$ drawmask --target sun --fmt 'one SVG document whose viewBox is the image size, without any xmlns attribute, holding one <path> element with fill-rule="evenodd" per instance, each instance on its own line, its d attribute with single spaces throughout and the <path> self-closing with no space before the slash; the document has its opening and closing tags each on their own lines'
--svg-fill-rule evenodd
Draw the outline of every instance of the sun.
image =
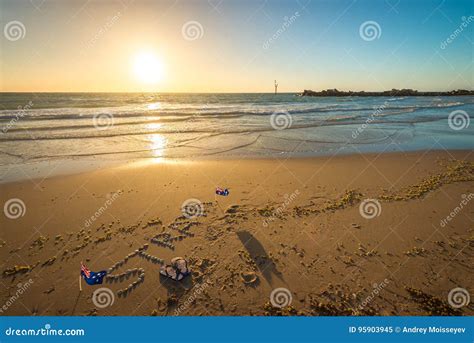
<svg viewBox="0 0 474 343">
<path fill-rule="evenodd" d="M 133 71 L 138 80 L 144 83 L 151 84 L 155 84 L 163 79 L 164 69 L 162 61 L 154 54 L 151 52 L 141 52 L 134 57 L 133 66 Z"/>
</svg>

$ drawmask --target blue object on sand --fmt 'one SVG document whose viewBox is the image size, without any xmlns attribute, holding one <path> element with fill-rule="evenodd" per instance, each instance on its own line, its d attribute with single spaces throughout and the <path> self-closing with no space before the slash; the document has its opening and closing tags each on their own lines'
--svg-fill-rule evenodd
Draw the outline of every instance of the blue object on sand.
<svg viewBox="0 0 474 343">
<path fill-rule="evenodd" d="M 216 194 L 219 195 L 225 196 L 229 195 L 229 191 L 226 187 L 226 189 L 224 189 L 217 187 L 216 190 Z"/>
<path fill-rule="evenodd" d="M 103 280 L 107 273 L 106 271 L 94 272 L 90 271 L 81 261 L 81 274 L 84 279 L 88 285 L 93 285 L 102 284 Z"/>
</svg>

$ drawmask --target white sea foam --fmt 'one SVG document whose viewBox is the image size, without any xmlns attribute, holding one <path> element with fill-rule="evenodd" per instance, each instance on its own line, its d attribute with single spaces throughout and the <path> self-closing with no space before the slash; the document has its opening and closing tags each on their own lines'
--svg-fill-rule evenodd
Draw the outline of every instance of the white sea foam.
<svg viewBox="0 0 474 343">
<path fill-rule="evenodd" d="M 330 154 L 340 150 L 347 153 L 362 151 L 384 151 L 389 144 L 397 143 L 400 148 L 407 150 L 429 148 L 433 143 L 425 138 L 430 135 L 436 135 L 446 148 L 473 148 L 473 141 L 468 139 L 472 133 L 473 127 L 457 132 L 450 130 L 447 121 L 449 113 L 454 110 L 462 110 L 472 115 L 474 111 L 474 99 L 470 97 L 365 97 L 339 98 L 299 97 L 292 94 L 157 94 L 35 94 L 2 94 L 1 102 L 4 109 L 0 111 L 0 128 L 9 124 L 9 129 L 0 131 L 0 165 L 5 166 L 20 163 L 72 158 L 76 160 L 81 158 L 107 160 L 166 157 L 172 158 L 210 156 L 264 156 L 309 155 Z M 277 130 L 271 124 L 272 114 L 284 113 L 288 123 Z M 23 106 L 22 117 L 17 116 L 18 106 Z M 363 130 L 354 137 L 353 132 L 362 126 Z M 33 106 L 23 107 L 33 100 Z"/>
</svg>

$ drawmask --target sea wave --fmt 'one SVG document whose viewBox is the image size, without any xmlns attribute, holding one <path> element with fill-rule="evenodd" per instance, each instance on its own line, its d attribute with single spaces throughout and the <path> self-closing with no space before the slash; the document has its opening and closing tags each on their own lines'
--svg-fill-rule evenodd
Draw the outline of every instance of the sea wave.
<svg viewBox="0 0 474 343">
<path fill-rule="evenodd" d="M 23 134 L 0 135 L 0 142 L 17 141 L 63 140 L 80 139 L 89 139 L 106 138 L 126 136 L 140 136 L 156 134 L 214 134 L 218 135 L 235 134 L 258 132 L 271 132 L 275 130 L 268 122 L 263 125 L 259 126 L 252 125 L 248 126 L 241 125 L 237 130 L 234 126 L 228 127 L 224 127 L 208 128 L 204 126 L 197 128 L 193 126 L 182 128 L 179 127 L 175 128 L 166 127 L 154 129 L 145 129 L 147 128 L 119 131 L 121 130 L 93 130 L 85 131 L 64 129 L 65 133 L 60 133 L 48 132 L 45 134 L 35 134 L 29 131 Z M 336 126 L 358 126 L 366 124 L 365 118 L 359 118 L 355 120 L 351 117 L 349 121 L 348 118 L 330 118 L 326 120 L 296 123 L 286 130 L 294 130 L 323 127 Z M 377 125 L 409 125 L 446 120 L 448 117 L 420 117 L 407 120 L 397 120 L 377 119 L 371 120 L 370 124 Z"/>
<path fill-rule="evenodd" d="M 288 105 L 267 105 L 263 106 L 255 105 L 250 105 L 238 107 L 233 106 L 209 107 L 204 106 L 198 107 L 183 107 L 178 110 L 174 109 L 156 109 L 152 110 L 123 108 L 97 108 L 92 111 L 86 108 L 82 109 L 72 108 L 40 110 L 34 109 L 24 110 L 21 115 L 21 120 L 70 120 L 91 119 L 100 114 L 108 114 L 116 118 L 139 118 L 148 117 L 152 118 L 171 117 L 176 117 L 177 120 L 184 116 L 195 116 L 205 118 L 215 117 L 218 118 L 229 118 L 243 116 L 264 116 L 271 115 L 278 112 L 287 112 L 293 115 L 304 114 L 312 114 L 338 112 L 377 112 L 381 110 L 406 110 L 413 111 L 427 109 L 457 107 L 465 104 L 462 102 L 449 102 L 424 105 L 386 105 L 382 104 L 376 105 L 370 107 L 364 106 L 342 107 L 341 104 L 334 104 L 322 106 L 318 105 L 286 104 Z M 8 121 L 19 118 L 18 111 L 6 110 L 0 111 L 0 122 Z"/>
<path fill-rule="evenodd" d="M 474 97 L 364 97 L 330 98 L 297 97 L 292 94 L 182 94 L 175 95 L 97 94 L 52 94 L 35 96 L 22 94 L 4 95 L 0 98 L 4 109 L 0 111 L 0 165 L 8 165 L 32 160 L 45 159 L 78 158 L 100 156 L 99 160 L 104 159 L 145 157 L 162 156 L 169 157 L 247 154 L 255 156 L 301 152 L 311 155 L 323 151 L 334 151 L 348 149 L 353 145 L 358 152 L 377 146 L 378 151 L 385 151 L 388 145 L 395 143 L 400 147 L 431 148 L 433 135 L 448 148 L 471 148 L 473 127 L 467 124 L 474 119 Z M 466 113 L 466 128 L 455 131 L 449 127 L 448 115 L 456 109 Z M 280 112 L 289 116 L 288 125 L 284 130 L 275 130 L 271 123 L 272 114 Z M 95 127 L 94 118 L 101 114 L 108 114 L 114 121 L 107 128 Z M 28 104 L 32 98 L 32 106 L 19 106 Z M 358 133 L 355 139 L 353 133 L 356 129 Z"/>
</svg>

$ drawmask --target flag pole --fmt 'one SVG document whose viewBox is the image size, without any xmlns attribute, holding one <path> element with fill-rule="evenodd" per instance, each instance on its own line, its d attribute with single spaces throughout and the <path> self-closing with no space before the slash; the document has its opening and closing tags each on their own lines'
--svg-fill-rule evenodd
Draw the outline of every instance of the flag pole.
<svg viewBox="0 0 474 343">
<path fill-rule="evenodd" d="M 80 292 L 82 292 L 82 288 L 81 277 L 81 273 L 79 276 L 79 288 Z M 83 263 L 81 260 L 81 269 L 83 264 Z"/>
<path fill-rule="evenodd" d="M 225 213 L 223 209 L 220 205 L 218 200 L 217 193 L 214 194 L 216 203 L 219 208 L 223 214 Z"/>
<path fill-rule="evenodd" d="M 214 194 L 216 203 L 219 208 L 220 209 L 223 214 L 224 212 L 220 205 L 218 201 L 217 196 L 218 195 Z"/>
</svg>

